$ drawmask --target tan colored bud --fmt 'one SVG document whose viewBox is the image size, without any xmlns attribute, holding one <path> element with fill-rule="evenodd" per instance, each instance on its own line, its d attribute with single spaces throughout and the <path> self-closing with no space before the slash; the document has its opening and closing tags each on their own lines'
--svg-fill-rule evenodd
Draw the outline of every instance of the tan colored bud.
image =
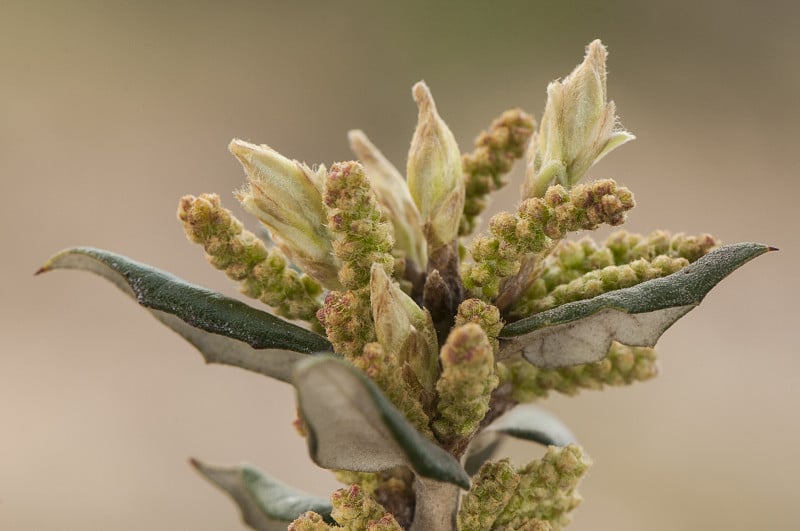
<svg viewBox="0 0 800 531">
<path fill-rule="evenodd" d="M 561 81 L 552 81 L 547 88 L 548 97 L 539 132 L 533 139 L 529 148 L 527 172 L 523 188 L 523 197 L 542 197 L 548 186 L 559 183 L 568 188 L 578 181 L 591 166 L 617 147 L 635 138 L 632 134 L 619 128 L 614 101 L 607 103 L 606 82 L 606 68 L 607 50 L 598 39 L 588 45 L 585 60 Z"/>
<path fill-rule="evenodd" d="M 265 145 L 255 145 L 235 138 L 228 147 L 241 163 L 248 178 L 248 185 L 236 194 L 246 212 L 254 215 L 268 228 L 273 239 L 289 258 L 309 275 L 329 289 L 335 289 L 340 287 L 337 275 L 339 264 L 333 253 L 330 235 L 326 225 L 326 212 L 320 191 L 318 174 L 303 164 L 287 158 Z"/>
<path fill-rule="evenodd" d="M 390 278 L 379 264 L 374 264 L 371 270 L 370 291 L 373 319 L 378 340 L 385 350 L 396 355 L 401 366 L 406 364 L 410 366 L 422 387 L 430 392 L 434 387 L 438 370 L 438 344 L 435 330 L 430 313 L 419 306 Z"/>
<path fill-rule="evenodd" d="M 412 92 L 419 109 L 418 122 L 412 141 L 407 163 L 408 188 L 420 212 L 424 225 L 424 230 L 430 252 L 448 244 L 456 238 L 465 201 L 465 187 L 463 177 L 461 156 L 453 134 L 438 114 L 430 91 L 424 82 L 419 82 L 413 86 Z"/>
<path fill-rule="evenodd" d="M 427 266 L 427 245 L 422 230 L 422 221 L 418 210 L 410 194 L 405 180 L 396 168 L 370 141 L 362 130 L 353 130 L 348 133 L 351 149 L 363 165 L 367 176 L 376 195 L 382 211 L 393 227 L 394 247 L 404 252 L 406 257 L 414 262 L 423 272 Z"/>
</svg>

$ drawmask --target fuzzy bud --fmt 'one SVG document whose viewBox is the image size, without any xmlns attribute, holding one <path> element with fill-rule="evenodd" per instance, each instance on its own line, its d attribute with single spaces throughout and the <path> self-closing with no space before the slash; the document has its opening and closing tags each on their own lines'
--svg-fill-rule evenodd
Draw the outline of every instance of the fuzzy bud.
<svg viewBox="0 0 800 531">
<path fill-rule="evenodd" d="M 373 319 L 378 340 L 386 351 L 395 353 L 401 366 L 408 364 L 419 382 L 425 390 L 432 392 L 438 371 L 438 346 L 436 334 L 430 313 L 421 307 L 403 291 L 397 283 L 393 281 L 379 265 L 372 266 L 370 285 L 370 295 Z"/>
<path fill-rule="evenodd" d="M 337 276 L 339 265 L 332 248 L 331 237 L 326 226 L 326 214 L 320 190 L 315 182 L 317 178 L 314 172 L 303 164 L 287 158 L 265 145 L 255 145 L 235 138 L 229 145 L 229 149 L 243 166 L 248 179 L 248 185 L 237 193 L 237 197 L 246 211 L 255 216 L 269 229 L 272 238 L 292 261 L 327 288 L 334 289 L 340 287 Z"/>
<path fill-rule="evenodd" d="M 419 270 L 424 271 L 427 266 L 427 244 L 423 234 L 420 214 L 411 196 L 404 178 L 395 167 L 372 143 L 361 130 L 352 130 L 348 134 L 351 149 L 361 162 L 383 213 L 392 226 L 396 249 L 403 252 L 406 258 L 412 260 Z"/>
<path fill-rule="evenodd" d="M 588 45 L 584 61 L 561 81 L 552 81 L 547 89 L 547 100 L 539 131 L 529 148 L 527 173 L 523 187 L 523 197 L 542 197 L 549 186 L 555 183 L 570 187 L 579 180 L 590 167 L 615 148 L 635 138 L 631 133 L 619 129 L 614 102 L 607 102 L 606 87 L 606 68 L 607 50 L 598 39 Z"/>
<path fill-rule="evenodd" d="M 289 524 L 287 531 L 331 531 L 338 528 L 327 524 L 321 515 L 312 511 L 308 511 L 297 517 L 294 521 Z"/>
<path fill-rule="evenodd" d="M 419 82 L 411 89 L 419 110 L 418 122 L 411 144 L 407 164 L 408 189 L 419 210 L 424 226 L 424 232 L 428 242 L 430 252 L 448 244 L 456 238 L 465 202 L 465 190 L 460 153 L 453 134 L 438 114 L 431 94 L 424 82 Z"/>
</svg>

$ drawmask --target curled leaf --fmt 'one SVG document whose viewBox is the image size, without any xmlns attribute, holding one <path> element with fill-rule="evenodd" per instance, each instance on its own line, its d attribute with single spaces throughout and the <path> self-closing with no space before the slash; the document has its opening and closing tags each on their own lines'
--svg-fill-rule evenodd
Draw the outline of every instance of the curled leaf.
<svg viewBox="0 0 800 531">
<path fill-rule="evenodd" d="M 149 311 L 157 319 L 182 336 L 199 350 L 207 362 L 236 366 L 284 381 L 289 381 L 293 365 L 311 353 L 333 350 L 330 343 L 323 337 L 233 299 L 187 282 L 173 275 L 112 252 L 90 248 L 71 248 L 55 254 L 36 274 L 58 269 L 76 269 L 92 272 L 107 279 Z"/>
<path fill-rule="evenodd" d="M 651 280 L 628 288 L 608 292 L 593 298 L 564 304 L 505 326 L 501 332 L 501 359 L 519 353 L 537 367 L 554 368 L 598 361 L 606 355 L 613 340 L 627 345 L 652 347 L 663 333 L 677 320 L 700 304 L 704 297 L 717 283 L 750 260 L 773 249 L 765 245 L 753 243 L 741 243 L 717 248 L 688 266 L 668 276 Z"/>
<path fill-rule="evenodd" d="M 307 439 L 309 452 L 313 460 L 322 467 L 365 472 L 377 472 L 397 466 L 407 466 L 419 476 L 453 484 L 469 489 L 469 477 L 454 457 L 419 433 L 389 401 L 369 378 L 356 368 L 340 360 L 322 356 L 306 359 L 297 365 L 293 379 L 296 389 L 300 414 L 307 426 Z"/>
<path fill-rule="evenodd" d="M 193 458 L 190 462 L 195 469 L 210 482 L 227 493 L 239 507 L 243 522 L 253 529 L 260 531 L 285 531 L 288 524 L 307 511 L 312 511 L 321 515 L 328 522 L 333 522 L 330 515 L 332 510 L 331 504 L 326 498 L 315 497 L 294 489 L 273 478 L 265 475 L 251 466 L 221 467 L 209 466 Z"/>
</svg>

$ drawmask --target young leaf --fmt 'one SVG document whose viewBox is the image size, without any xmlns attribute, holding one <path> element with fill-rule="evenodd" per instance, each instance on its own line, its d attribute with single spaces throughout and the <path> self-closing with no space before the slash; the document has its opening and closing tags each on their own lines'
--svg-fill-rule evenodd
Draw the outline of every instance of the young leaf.
<svg viewBox="0 0 800 531">
<path fill-rule="evenodd" d="M 741 243 L 718 248 L 686 267 L 668 276 L 647 281 L 631 287 L 605 293 L 590 299 L 568 303 L 507 325 L 501 332 L 501 358 L 520 353 L 536 367 L 554 368 L 597 361 L 605 356 L 614 340 L 627 345 L 652 347 L 663 333 L 677 320 L 698 305 L 714 286 L 739 267 L 756 257 L 774 249 L 761 244 Z"/>
<path fill-rule="evenodd" d="M 227 493 L 239 507 L 243 522 L 253 529 L 260 531 L 285 531 L 290 522 L 307 511 L 312 511 L 321 515 L 327 522 L 334 523 L 330 516 L 332 509 L 331 503 L 326 498 L 314 497 L 294 489 L 278 481 L 263 474 L 255 468 L 245 465 L 230 468 L 209 466 L 195 459 L 190 459 L 191 463 L 197 471 L 209 481 Z"/>
<path fill-rule="evenodd" d="M 569 429 L 554 415 L 543 409 L 530 405 L 518 405 L 487 426 L 471 443 L 465 461 L 465 467 L 468 473 L 474 474 L 486 460 L 490 459 L 499 445 L 500 440 L 503 435 L 539 443 L 546 446 L 558 446 L 562 447 L 577 442 L 575 437 Z"/>
<path fill-rule="evenodd" d="M 419 476 L 457 485 L 465 489 L 469 488 L 469 477 L 454 457 L 416 431 L 405 418 L 388 400 L 371 380 L 358 369 L 342 361 L 329 357 L 315 357 L 304 360 L 296 366 L 293 378 L 301 417 L 307 425 L 309 453 L 314 461 L 322 467 L 367 472 L 381 471 L 400 465 L 408 466 Z"/>
<path fill-rule="evenodd" d="M 72 248 L 55 254 L 36 274 L 56 269 L 78 269 L 92 272 L 107 279 L 146 308 L 160 321 L 186 339 L 200 351 L 208 363 L 216 363 L 236 366 L 289 382 L 293 365 L 310 353 L 333 350 L 325 338 L 226 296 L 188 283 L 170 274 L 111 252 L 90 248 Z"/>
</svg>

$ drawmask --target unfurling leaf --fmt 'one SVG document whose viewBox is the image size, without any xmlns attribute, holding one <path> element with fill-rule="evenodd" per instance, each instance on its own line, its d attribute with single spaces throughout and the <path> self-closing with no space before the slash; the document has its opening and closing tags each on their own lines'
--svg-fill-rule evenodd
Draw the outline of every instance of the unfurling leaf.
<svg viewBox="0 0 800 531">
<path fill-rule="evenodd" d="M 402 414 L 394 407 L 371 380 L 358 369 L 342 361 L 329 357 L 314 357 L 297 364 L 293 379 L 297 392 L 299 411 L 307 427 L 307 438 L 309 453 L 315 462 L 324 468 L 369 472 L 383 471 L 396 466 L 407 466 L 419 476 L 457 485 L 469 489 L 469 477 L 454 457 L 415 430 Z"/>
<path fill-rule="evenodd" d="M 501 359 L 520 353 L 536 367 L 554 368 L 597 361 L 606 355 L 613 340 L 627 345 L 653 347 L 658 339 L 672 324 L 699 304 L 710 290 L 725 277 L 750 260 L 773 249 L 765 245 L 753 243 L 741 243 L 717 248 L 688 266 L 668 276 L 655 279 L 627 288 L 605 293 L 594 298 L 568 303 L 505 326 L 501 332 Z"/>
<path fill-rule="evenodd" d="M 323 516 L 327 522 L 331 522 L 332 505 L 327 499 L 308 495 L 263 474 L 253 467 L 246 465 L 231 467 L 216 467 L 207 465 L 193 458 L 191 463 L 199 473 L 230 496 L 240 509 L 242 519 L 249 527 L 258 531 L 285 531 L 288 524 L 307 511 L 312 511 Z"/>
<path fill-rule="evenodd" d="M 37 273 L 41 273 L 56 269 L 76 269 L 92 272 L 107 279 L 145 308 L 161 322 L 182 336 L 199 350 L 207 362 L 236 366 L 284 381 L 289 381 L 293 365 L 311 353 L 333 350 L 330 343 L 323 337 L 233 299 L 187 282 L 173 275 L 112 252 L 90 248 L 71 248 L 54 255 Z"/>
</svg>

